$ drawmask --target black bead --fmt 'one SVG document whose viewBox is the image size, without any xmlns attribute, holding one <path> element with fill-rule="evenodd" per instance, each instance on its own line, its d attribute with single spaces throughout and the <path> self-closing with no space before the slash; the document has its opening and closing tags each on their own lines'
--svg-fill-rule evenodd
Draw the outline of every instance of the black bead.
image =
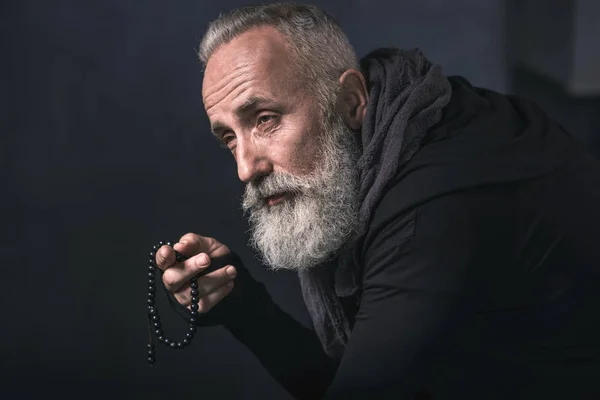
<svg viewBox="0 0 600 400">
<path fill-rule="evenodd" d="M 161 342 L 174 349 L 180 349 L 190 344 L 196 332 L 196 324 L 198 313 L 199 294 L 198 289 L 198 283 L 196 277 L 190 279 L 192 302 L 190 314 L 190 325 L 182 341 L 174 341 L 166 337 L 161 328 L 161 324 L 157 309 L 154 305 L 156 300 L 156 280 L 155 276 L 159 269 L 156 263 L 156 255 L 161 246 L 167 245 L 173 247 L 174 241 L 163 241 L 152 247 L 152 252 L 149 253 L 148 272 L 148 317 L 154 328 L 155 335 L 159 342 Z M 154 343 L 147 344 L 148 357 L 148 361 L 151 367 L 155 362 L 155 354 Z M 188 258 L 175 251 L 177 263 L 183 261 Z"/>
<path fill-rule="evenodd" d="M 188 258 L 186 257 L 180 253 L 174 250 L 176 257 L 176 261 L 179 262 L 185 261 Z"/>
</svg>

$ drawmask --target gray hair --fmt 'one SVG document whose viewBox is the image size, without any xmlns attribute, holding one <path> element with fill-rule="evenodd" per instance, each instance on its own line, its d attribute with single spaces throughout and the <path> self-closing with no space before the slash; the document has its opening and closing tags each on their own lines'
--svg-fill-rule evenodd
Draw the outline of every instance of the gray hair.
<svg viewBox="0 0 600 400">
<path fill-rule="evenodd" d="M 357 56 L 348 39 L 336 21 L 324 12 L 313 6 L 290 3 L 247 6 L 234 10 L 211 22 L 201 42 L 199 50 L 199 58 L 205 66 L 213 53 L 220 47 L 241 34 L 258 27 L 268 26 L 276 28 L 285 38 L 295 60 L 296 72 L 306 79 L 307 89 L 316 97 L 322 112 L 327 113 L 326 108 L 331 107 L 337 95 L 339 77 L 345 70 L 359 67 Z"/>
</svg>

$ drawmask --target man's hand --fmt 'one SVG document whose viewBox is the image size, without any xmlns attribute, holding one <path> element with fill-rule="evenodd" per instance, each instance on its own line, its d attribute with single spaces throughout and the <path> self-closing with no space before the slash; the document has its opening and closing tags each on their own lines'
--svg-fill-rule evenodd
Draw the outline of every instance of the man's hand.
<svg viewBox="0 0 600 400">
<path fill-rule="evenodd" d="M 163 246 L 156 253 L 156 264 L 163 272 L 162 278 L 166 289 L 171 292 L 179 303 L 189 308 L 191 300 L 189 281 L 194 276 L 200 273 L 210 265 L 212 259 L 224 256 L 230 253 L 230 249 L 213 238 L 200 236 L 193 233 L 187 233 L 173 247 Z M 227 265 L 197 279 L 199 296 L 198 313 L 206 313 L 230 293 L 234 285 L 234 279 L 237 273 L 236 269 L 232 265 Z M 189 259 L 177 264 L 173 248 Z"/>
</svg>

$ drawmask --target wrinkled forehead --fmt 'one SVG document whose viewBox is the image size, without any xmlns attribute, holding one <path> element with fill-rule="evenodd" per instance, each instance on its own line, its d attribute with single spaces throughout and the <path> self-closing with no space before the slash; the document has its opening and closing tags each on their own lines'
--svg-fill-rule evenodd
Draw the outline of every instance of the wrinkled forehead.
<svg viewBox="0 0 600 400">
<path fill-rule="evenodd" d="M 292 63 L 291 53 L 282 35 L 273 28 L 256 28 L 238 36 L 228 43 L 220 46 L 209 59 L 206 66 L 203 82 L 202 94 L 205 104 L 211 102 L 211 97 L 219 97 L 218 93 L 226 91 L 236 86 L 246 85 L 258 87 L 262 90 L 275 91 L 287 83 L 291 83 L 296 79 L 291 69 Z"/>
</svg>

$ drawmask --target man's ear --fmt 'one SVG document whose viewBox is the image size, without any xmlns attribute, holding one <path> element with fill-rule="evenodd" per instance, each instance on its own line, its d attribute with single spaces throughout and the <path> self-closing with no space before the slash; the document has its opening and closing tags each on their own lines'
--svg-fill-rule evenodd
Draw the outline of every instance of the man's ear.
<svg viewBox="0 0 600 400">
<path fill-rule="evenodd" d="M 337 103 L 338 110 L 342 116 L 344 121 L 349 128 L 356 132 L 361 130 L 364 117 L 366 113 L 368 100 L 368 92 L 366 82 L 362 73 L 354 69 L 348 69 L 340 77 L 338 82 L 340 88 Z"/>
</svg>

